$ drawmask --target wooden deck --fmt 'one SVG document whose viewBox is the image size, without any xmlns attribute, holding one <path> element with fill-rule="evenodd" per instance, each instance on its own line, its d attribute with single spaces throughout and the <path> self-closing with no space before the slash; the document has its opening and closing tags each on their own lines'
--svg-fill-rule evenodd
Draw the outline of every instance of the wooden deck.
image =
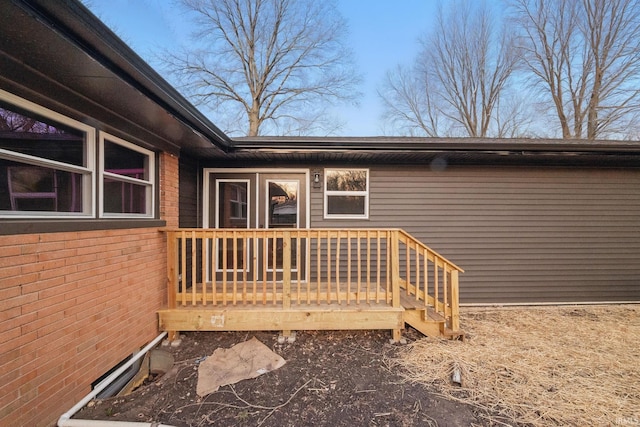
<svg viewBox="0 0 640 427">
<path fill-rule="evenodd" d="M 209 331 L 272 330 L 288 332 L 294 330 L 343 329 L 390 329 L 394 340 L 399 340 L 406 322 L 427 335 L 460 338 L 458 302 L 458 275 L 461 269 L 401 230 L 366 230 L 290 229 L 268 230 L 177 229 L 167 230 L 168 254 L 168 308 L 159 311 L 159 326 L 173 336 L 178 331 Z"/>
</svg>

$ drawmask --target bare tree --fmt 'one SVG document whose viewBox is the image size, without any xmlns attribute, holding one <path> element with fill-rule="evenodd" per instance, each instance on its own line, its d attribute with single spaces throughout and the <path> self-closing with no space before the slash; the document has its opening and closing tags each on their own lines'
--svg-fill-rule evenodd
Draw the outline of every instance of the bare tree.
<svg viewBox="0 0 640 427">
<path fill-rule="evenodd" d="M 532 133 L 530 129 L 533 123 L 532 114 L 532 109 L 523 95 L 514 91 L 510 91 L 501 95 L 496 104 L 495 122 L 493 126 L 494 130 L 492 134 L 497 138 L 510 138 L 535 137 L 536 135 Z"/>
<path fill-rule="evenodd" d="M 388 71 L 382 89 L 377 92 L 383 104 L 385 118 L 389 121 L 394 131 L 412 136 L 423 135 L 433 137 L 439 135 L 438 116 L 437 108 L 433 105 L 432 94 L 429 88 L 429 80 L 417 70 L 398 65 L 395 69 Z"/>
<path fill-rule="evenodd" d="M 353 56 L 342 42 L 347 28 L 333 1 L 297 0 L 180 0 L 186 9 L 196 16 L 193 46 L 182 52 L 165 52 L 164 59 L 176 77 L 181 78 L 183 86 L 198 104 L 207 106 L 219 114 L 226 113 L 228 131 L 233 131 L 233 122 L 242 120 L 244 133 L 250 136 L 260 135 L 266 124 L 272 132 L 304 133 L 314 126 L 323 126 L 324 111 L 332 102 L 356 99 L 355 89 L 359 80 L 350 61 Z"/>
<path fill-rule="evenodd" d="M 532 73 L 535 82 L 551 100 L 560 124 L 563 138 L 582 138 L 593 139 L 624 134 L 626 128 L 633 125 L 640 107 L 640 44 L 637 39 L 640 29 L 640 0 L 512 0 L 514 8 L 515 28 L 519 29 L 519 42 L 527 68 Z"/>
<path fill-rule="evenodd" d="M 414 126 L 429 135 L 439 132 L 438 126 L 447 133 L 460 133 L 474 137 L 483 137 L 495 132 L 495 121 L 496 107 L 518 60 L 507 32 L 494 28 L 492 16 L 485 4 L 475 7 L 470 2 L 452 2 L 446 11 L 441 7 L 438 12 L 435 26 L 430 34 L 421 41 L 422 47 L 411 76 L 397 72 L 388 76 L 384 91 L 381 95 L 386 106 L 386 118 Z M 392 107 L 394 102 L 404 102 L 404 105 Z"/>
</svg>

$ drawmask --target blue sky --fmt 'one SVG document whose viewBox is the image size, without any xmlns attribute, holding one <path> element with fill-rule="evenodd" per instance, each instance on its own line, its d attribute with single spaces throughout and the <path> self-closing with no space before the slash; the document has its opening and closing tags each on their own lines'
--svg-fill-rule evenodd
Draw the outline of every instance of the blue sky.
<svg viewBox="0 0 640 427">
<path fill-rule="evenodd" d="M 376 90 L 383 80 L 386 71 L 401 63 L 410 63 L 418 50 L 417 39 L 428 30 L 436 9 L 436 0 L 340 0 L 338 4 L 343 15 L 348 21 L 350 30 L 349 41 L 356 56 L 356 63 L 364 78 L 361 90 L 363 94 L 359 107 L 342 107 L 336 113 L 347 123 L 340 133 L 344 136 L 373 136 L 383 134 L 380 117 L 381 107 Z M 189 31 L 186 20 L 172 0 L 86 0 L 88 7 L 144 59 L 157 69 L 153 54 L 163 48 L 189 44 Z M 216 117 L 211 115 L 210 120 L 216 123 Z"/>
</svg>

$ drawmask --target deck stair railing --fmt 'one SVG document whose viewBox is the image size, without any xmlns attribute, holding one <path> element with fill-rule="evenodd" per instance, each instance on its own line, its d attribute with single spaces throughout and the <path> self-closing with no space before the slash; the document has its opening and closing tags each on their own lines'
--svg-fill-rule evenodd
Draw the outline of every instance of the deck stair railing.
<svg viewBox="0 0 640 427">
<path fill-rule="evenodd" d="M 258 306 L 280 307 L 285 310 L 308 307 L 353 306 L 359 307 L 376 306 L 402 307 L 413 312 L 405 320 L 427 334 L 459 331 L 458 286 L 458 274 L 461 269 L 401 229 L 283 229 L 167 229 L 168 283 L 168 309 L 183 307 L 208 307 Z"/>
<path fill-rule="evenodd" d="M 401 299 L 403 307 L 416 311 L 407 313 L 405 320 L 417 329 L 428 335 L 436 334 L 432 327 L 438 328 L 440 336 L 463 337 L 460 327 L 459 304 L 459 274 L 465 271 L 401 229 L 396 233 L 399 246 L 395 255 L 401 271 L 398 278 L 401 290 Z M 418 314 L 418 320 L 423 320 L 414 322 L 414 316 Z"/>
</svg>

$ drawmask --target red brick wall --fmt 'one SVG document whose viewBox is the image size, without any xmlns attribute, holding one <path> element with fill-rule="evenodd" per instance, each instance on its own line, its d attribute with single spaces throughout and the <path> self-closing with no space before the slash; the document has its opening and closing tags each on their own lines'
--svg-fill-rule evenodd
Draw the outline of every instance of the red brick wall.
<svg viewBox="0 0 640 427">
<path fill-rule="evenodd" d="M 166 248 L 164 235 L 156 229 L 132 229 L 5 236 L 0 236 L 0 390 L 0 426 L 53 426 L 60 415 L 68 410 L 90 390 L 90 384 L 118 362 L 153 339 L 158 333 L 156 312 L 166 301 Z M 169 179 L 177 179 L 178 162 L 176 157 L 164 154 L 161 158 L 161 214 L 168 224 L 177 226 L 178 199 L 177 182 L 169 183 Z"/>
<path fill-rule="evenodd" d="M 160 216 L 165 219 L 167 223 L 167 227 L 179 227 L 179 165 L 178 158 L 168 153 L 162 153 L 160 160 Z"/>
</svg>

